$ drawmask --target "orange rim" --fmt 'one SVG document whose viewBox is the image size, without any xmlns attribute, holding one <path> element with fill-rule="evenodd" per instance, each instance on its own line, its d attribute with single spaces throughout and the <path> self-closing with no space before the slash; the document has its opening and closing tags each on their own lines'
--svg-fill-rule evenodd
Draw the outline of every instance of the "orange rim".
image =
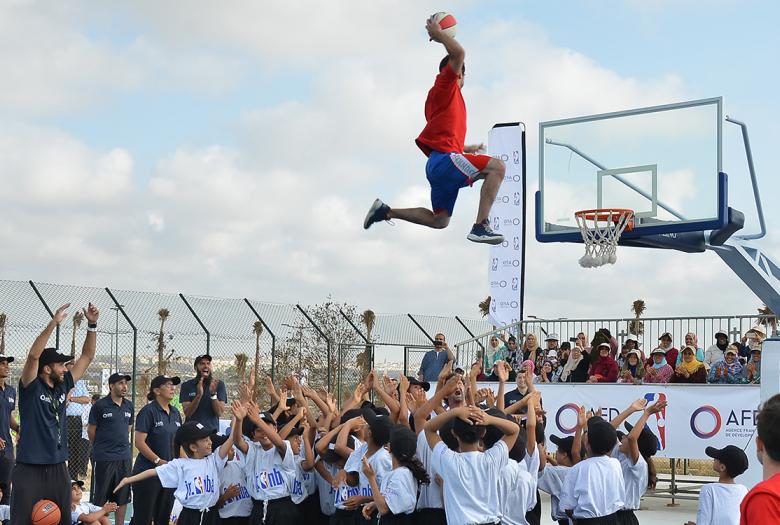
<svg viewBox="0 0 780 525">
<path fill-rule="evenodd" d="M 627 215 L 629 216 L 626 224 L 625 231 L 632 231 L 634 224 L 634 211 L 630 209 L 612 208 L 607 208 L 603 209 L 595 209 L 583 210 L 575 212 L 575 216 L 579 217 L 585 220 L 594 221 L 608 221 L 611 217 L 612 222 L 616 223 L 623 217 Z"/>
</svg>

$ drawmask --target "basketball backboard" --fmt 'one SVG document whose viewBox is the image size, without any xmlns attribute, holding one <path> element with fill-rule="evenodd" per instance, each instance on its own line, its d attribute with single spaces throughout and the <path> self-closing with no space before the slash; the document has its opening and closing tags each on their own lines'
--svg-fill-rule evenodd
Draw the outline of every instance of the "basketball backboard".
<svg viewBox="0 0 780 525">
<path fill-rule="evenodd" d="M 539 148 L 540 183 L 536 199 L 536 237 L 541 242 L 583 242 L 575 218 L 575 211 L 598 208 L 629 208 L 635 211 L 634 229 L 620 237 L 627 242 L 645 237 L 686 232 L 700 232 L 722 228 L 728 222 L 727 179 L 722 172 L 722 98 L 706 99 L 540 123 Z"/>
</svg>

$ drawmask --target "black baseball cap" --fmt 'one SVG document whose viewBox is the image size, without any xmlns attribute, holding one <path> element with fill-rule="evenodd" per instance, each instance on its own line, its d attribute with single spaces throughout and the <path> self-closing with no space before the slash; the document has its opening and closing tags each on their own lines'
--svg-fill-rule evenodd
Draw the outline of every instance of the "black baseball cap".
<svg viewBox="0 0 780 525">
<path fill-rule="evenodd" d="M 409 382 L 410 386 L 412 386 L 416 385 L 421 387 L 424 391 L 428 392 L 430 389 L 430 383 L 426 381 L 420 381 L 416 378 L 412 376 L 406 376 Z"/>
<path fill-rule="evenodd" d="M 301 427 L 293 427 L 290 431 L 288 435 L 288 439 L 289 438 L 297 436 L 302 436 L 304 431 Z"/>
<path fill-rule="evenodd" d="M 369 407 L 365 407 L 362 411 L 362 415 L 369 427 L 374 443 L 379 446 L 383 446 L 388 443 L 390 436 L 390 431 L 393 426 L 389 416 L 378 415 Z"/>
<path fill-rule="evenodd" d="M 590 448 L 595 455 L 601 455 L 608 454 L 614 447 L 617 443 L 617 436 L 616 429 L 609 423 L 600 418 L 592 418 L 588 423 L 588 433 L 587 437 Z M 601 421 L 596 421 L 598 419 Z"/>
<path fill-rule="evenodd" d="M 411 460 L 415 455 L 417 447 L 417 437 L 409 428 L 402 425 L 396 425 L 391 429 L 389 440 L 390 448 L 393 455 L 399 458 Z"/>
<path fill-rule="evenodd" d="M 108 384 L 113 384 L 122 380 L 131 381 L 132 377 L 131 376 L 126 374 L 122 374 L 117 372 L 118 373 L 115 373 L 111 374 L 108 380 Z"/>
<path fill-rule="evenodd" d="M 85 484 L 85 482 L 80 480 L 73 480 L 72 478 L 71 482 L 71 486 L 76 485 L 77 485 L 81 488 L 83 488 Z"/>
<path fill-rule="evenodd" d="M 564 452 L 570 456 L 572 456 L 572 451 L 574 440 L 574 436 L 560 437 L 556 435 L 550 435 L 550 441 L 556 445 L 558 449 Z"/>
<path fill-rule="evenodd" d="M 0 361 L 5 361 L 9 363 L 13 362 L 16 359 L 12 356 L 8 356 L 3 354 L 0 354 Z"/>
<path fill-rule="evenodd" d="M 215 433 L 212 428 L 195 421 L 187 421 L 178 428 L 175 434 L 175 441 L 181 444 L 190 443 L 210 436 Z"/>
<path fill-rule="evenodd" d="M 208 360 L 209 362 L 213 361 L 211 356 L 207 354 L 203 354 L 196 357 L 194 361 L 194 365 L 198 365 L 202 360 Z"/>
<path fill-rule="evenodd" d="M 176 376 L 171 377 L 166 375 L 161 375 L 156 377 L 151 381 L 150 390 L 161 387 L 166 383 L 170 381 L 174 386 L 181 383 L 180 377 Z"/>
<path fill-rule="evenodd" d="M 640 454 L 645 458 L 651 457 L 655 455 L 660 447 L 660 442 L 654 433 L 646 426 L 642 430 L 638 438 L 637 443 Z M 624 425 L 628 432 L 630 433 L 634 427 L 629 423 L 625 421 Z"/>
<path fill-rule="evenodd" d="M 227 440 L 229 436 L 225 435 L 217 434 L 211 434 L 211 435 L 212 448 L 214 449 L 218 448 L 224 444 Z"/>
<path fill-rule="evenodd" d="M 733 479 L 746 471 L 748 467 L 748 458 L 744 451 L 735 445 L 728 445 L 721 449 L 713 447 L 708 447 L 704 450 L 706 455 L 721 462 L 726 468 L 728 475 Z"/>
<path fill-rule="evenodd" d="M 43 366 L 50 365 L 54 363 L 65 363 L 71 361 L 74 357 L 57 352 L 57 349 L 53 348 L 45 348 L 39 358 L 39 364 L 38 369 L 41 370 Z"/>
</svg>

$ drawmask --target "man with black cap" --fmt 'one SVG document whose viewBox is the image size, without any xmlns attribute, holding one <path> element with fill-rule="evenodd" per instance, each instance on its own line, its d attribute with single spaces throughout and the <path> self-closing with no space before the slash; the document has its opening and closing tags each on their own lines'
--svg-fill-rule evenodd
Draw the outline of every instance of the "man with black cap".
<svg viewBox="0 0 780 525">
<path fill-rule="evenodd" d="M 16 405 L 16 389 L 10 385 L 6 385 L 6 381 L 10 374 L 9 364 L 15 360 L 12 356 L 0 355 L 0 484 L 10 488 L 11 476 L 14 463 L 14 446 L 10 431 L 18 432 L 20 426 L 12 414 Z M 0 504 L 7 505 L 10 500 L 10 490 L 5 490 L 0 499 Z"/>
<path fill-rule="evenodd" d="M 204 354 L 195 358 L 194 365 L 197 377 L 182 383 L 180 391 L 180 399 L 185 417 L 187 421 L 196 421 L 208 426 L 215 430 L 219 428 L 219 419 L 223 414 L 227 400 L 227 392 L 223 381 L 213 378 L 211 365 L 212 359 L 210 355 Z"/>
<path fill-rule="evenodd" d="M 50 499 L 61 509 L 61 525 L 70 525 L 69 511 L 71 499 L 68 470 L 65 463 L 68 457 L 65 410 L 66 395 L 83 375 L 95 356 L 98 310 L 91 302 L 83 313 L 88 322 L 87 333 L 81 354 L 70 371 L 66 371 L 65 363 L 71 360 L 71 356 L 58 353 L 55 348 L 46 348 L 46 344 L 58 325 L 67 317 L 68 304 L 59 307 L 46 327 L 33 343 L 26 360 L 19 383 L 19 403 L 20 419 L 24 425 L 24 431 L 20 433 L 16 462 L 12 477 L 13 490 L 10 504 L 11 525 L 25 525 L 29 522 L 33 506 L 41 499 Z"/>
<path fill-rule="evenodd" d="M 126 397 L 131 376 L 116 372 L 108 378 L 109 395 L 95 402 L 90 409 L 87 431 L 92 450 L 94 480 L 91 501 L 100 507 L 107 501 L 113 501 L 118 505 L 115 515 L 115 523 L 124 523 L 127 504 L 130 500 L 130 487 L 124 487 L 114 495 L 113 490 L 123 478 L 131 475 L 132 465 L 132 453 L 129 437 L 129 431 L 134 419 L 134 406 Z"/>
<path fill-rule="evenodd" d="M 696 523 L 688 521 L 687 525 L 706 525 L 714 523 L 721 523 L 725 525 L 739 525 L 740 516 L 739 509 L 740 504 L 748 492 L 744 485 L 735 483 L 734 478 L 745 472 L 748 467 L 748 458 L 743 450 L 733 445 L 729 445 L 721 449 L 710 447 L 705 448 L 705 454 L 713 459 L 713 469 L 718 475 L 719 479 L 717 483 L 708 483 L 702 486 L 699 497 L 699 505 Z"/>
</svg>

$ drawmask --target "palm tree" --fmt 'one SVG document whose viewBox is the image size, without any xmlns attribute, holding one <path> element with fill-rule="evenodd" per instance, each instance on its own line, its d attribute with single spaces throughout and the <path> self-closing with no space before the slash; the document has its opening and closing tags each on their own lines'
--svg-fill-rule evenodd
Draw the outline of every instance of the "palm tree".
<svg viewBox="0 0 780 525">
<path fill-rule="evenodd" d="M 0 355 L 5 355 L 5 334 L 7 319 L 7 314 L 0 312 Z"/>
<path fill-rule="evenodd" d="M 759 316 L 763 316 L 758 319 L 758 324 L 765 326 L 767 330 L 766 330 L 770 335 L 774 333 L 777 329 L 777 319 L 773 311 L 768 306 L 764 305 L 763 307 L 758 309 Z M 770 326 L 771 328 L 771 333 L 770 330 Z"/>
<path fill-rule="evenodd" d="M 165 340 L 164 325 L 170 314 L 168 309 L 163 308 L 158 311 L 158 316 L 161 323 L 157 342 L 158 375 L 165 375 L 167 368 L 167 360 L 165 356 L 165 351 L 166 345 Z"/>
<path fill-rule="evenodd" d="M 372 310 L 368 309 L 363 312 L 360 319 L 366 328 L 366 338 L 369 343 L 365 345 L 365 350 L 356 356 L 356 362 L 358 367 L 361 371 L 361 375 L 364 376 L 370 372 L 371 366 L 371 354 L 372 348 L 371 346 L 373 329 L 375 324 L 376 316 Z"/>
<path fill-rule="evenodd" d="M 249 358 L 247 354 L 243 353 L 238 353 L 240 354 L 235 354 L 235 365 L 239 383 L 243 383 L 246 382 L 246 367 Z"/>
<path fill-rule="evenodd" d="M 491 301 L 491 296 L 487 296 L 487 298 L 478 304 L 480 313 L 481 313 L 483 317 L 489 316 Z"/>
<path fill-rule="evenodd" d="M 631 310 L 635 314 L 635 319 L 629 323 L 629 333 L 634 335 L 639 336 L 643 334 L 644 328 L 643 324 L 640 320 L 641 315 L 645 312 L 646 308 L 645 302 L 641 299 L 637 299 L 632 303 Z"/>
<path fill-rule="evenodd" d="M 71 357 L 75 357 L 76 347 L 76 333 L 80 326 L 84 318 L 84 314 L 80 311 L 77 311 L 74 315 L 72 321 L 72 329 L 71 352 Z"/>
<path fill-rule="evenodd" d="M 252 399 L 257 399 L 259 394 L 259 382 L 260 360 L 260 339 L 263 332 L 263 324 L 258 320 L 253 323 L 253 332 L 255 335 L 256 343 L 254 361 L 254 376 L 253 380 L 254 386 L 252 394 Z"/>
</svg>

